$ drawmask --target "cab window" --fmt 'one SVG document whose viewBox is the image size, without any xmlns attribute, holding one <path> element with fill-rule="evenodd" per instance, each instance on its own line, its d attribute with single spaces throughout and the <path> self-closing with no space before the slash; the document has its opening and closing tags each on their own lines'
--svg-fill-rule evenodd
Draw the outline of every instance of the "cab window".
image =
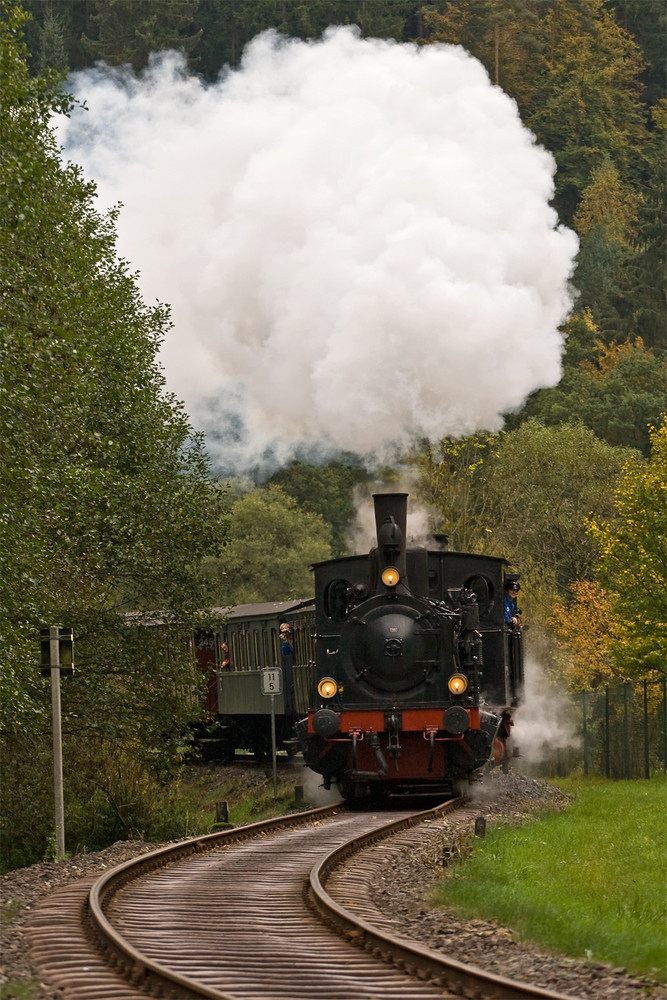
<svg viewBox="0 0 667 1000">
<path fill-rule="evenodd" d="M 480 619 L 493 609 L 495 601 L 494 589 L 492 581 L 487 577 L 480 574 L 476 574 L 466 580 L 464 585 L 466 590 L 473 592 L 477 598 Z"/>
<path fill-rule="evenodd" d="M 333 620 L 339 622 L 344 621 L 347 615 L 347 595 L 350 585 L 348 581 L 343 579 L 338 579 L 330 582 L 326 587 L 324 593 L 324 607 L 326 615 Z"/>
</svg>

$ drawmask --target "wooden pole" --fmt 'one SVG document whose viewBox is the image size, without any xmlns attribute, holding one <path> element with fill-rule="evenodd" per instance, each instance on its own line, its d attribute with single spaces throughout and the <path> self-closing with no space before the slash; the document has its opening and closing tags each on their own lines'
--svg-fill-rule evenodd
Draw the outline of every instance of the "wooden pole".
<svg viewBox="0 0 667 1000">
<path fill-rule="evenodd" d="M 51 627 L 49 633 L 51 668 L 51 682 L 53 745 L 54 796 L 55 808 L 56 858 L 59 859 L 65 856 L 65 838 L 64 815 L 62 738 L 61 719 L 59 627 Z"/>
</svg>

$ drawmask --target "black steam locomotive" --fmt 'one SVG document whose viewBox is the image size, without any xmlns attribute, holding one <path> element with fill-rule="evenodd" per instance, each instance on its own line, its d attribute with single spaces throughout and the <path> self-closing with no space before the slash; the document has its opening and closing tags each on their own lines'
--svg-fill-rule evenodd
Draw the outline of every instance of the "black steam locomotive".
<svg viewBox="0 0 667 1000">
<path fill-rule="evenodd" d="M 522 630 L 505 625 L 504 590 L 508 578 L 503 559 L 448 551 L 445 544 L 433 549 L 406 545 L 407 494 L 381 494 L 374 496 L 377 544 L 368 555 L 331 560 L 314 566 L 316 659 L 307 715 L 296 724 L 305 764 L 323 776 L 325 788 L 335 782 L 348 800 L 362 802 L 370 795 L 454 792 L 462 781 L 493 758 L 497 764 L 506 752 L 512 708 L 517 702 L 523 681 Z"/>
</svg>

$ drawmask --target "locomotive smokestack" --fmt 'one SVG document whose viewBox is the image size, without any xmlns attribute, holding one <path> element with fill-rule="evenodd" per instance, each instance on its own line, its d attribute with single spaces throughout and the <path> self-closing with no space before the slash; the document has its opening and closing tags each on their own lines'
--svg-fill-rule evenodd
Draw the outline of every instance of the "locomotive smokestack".
<svg viewBox="0 0 667 1000">
<path fill-rule="evenodd" d="M 394 566 L 398 571 L 402 582 L 407 584 L 406 555 L 406 542 L 407 500 L 408 494 L 402 493 L 392 494 L 373 494 L 378 545 L 379 567 L 379 577 L 385 568 Z"/>
<path fill-rule="evenodd" d="M 401 533 L 401 541 L 404 542 L 406 536 L 407 504 L 408 493 L 394 493 L 390 494 L 373 494 L 375 510 L 376 529 L 379 545 L 381 527 L 392 518 Z"/>
</svg>

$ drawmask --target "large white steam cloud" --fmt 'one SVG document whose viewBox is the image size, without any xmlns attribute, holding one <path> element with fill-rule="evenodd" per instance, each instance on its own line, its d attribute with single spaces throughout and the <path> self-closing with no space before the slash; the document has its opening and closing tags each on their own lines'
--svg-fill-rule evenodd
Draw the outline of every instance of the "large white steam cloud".
<svg viewBox="0 0 667 1000">
<path fill-rule="evenodd" d="M 287 41 L 270 32 L 256 38 L 246 50 L 242 66 L 211 87 L 186 74 L 181 56 L 164 53 L 141 78 L 104 67 L 73 77 L 72 89 L 90 108 L 63 123 L 59 137 L 66 155 L 97 181 L 102 206 L 123 202 L 119 226 L 119 250 L 139 271 L 143 297 L 171 303 L 174 327 L 161 353 L 170 389 L 183 399 L 195 425 L 210 432 L 214 456 L 229 467 L 255 466 L 267 450 L 284 460 L 298 444 L 322 445 L 370 454 L 418 433 L 432 439 L 502 426 L 501 414 L 518 406 L 533 389 L 558 382 L 562 344 L 557 328 L 572 307 L 568 284 L 577 247 L 575 234 L 559 227 L 552 207 L 554 160 L 521 124 L 515 104 L 489 81 L 483 66 L 458 46 L 417 46 L 362 39 L 351 28 L 336 28 L 318 42 Z"/>
</svg>

